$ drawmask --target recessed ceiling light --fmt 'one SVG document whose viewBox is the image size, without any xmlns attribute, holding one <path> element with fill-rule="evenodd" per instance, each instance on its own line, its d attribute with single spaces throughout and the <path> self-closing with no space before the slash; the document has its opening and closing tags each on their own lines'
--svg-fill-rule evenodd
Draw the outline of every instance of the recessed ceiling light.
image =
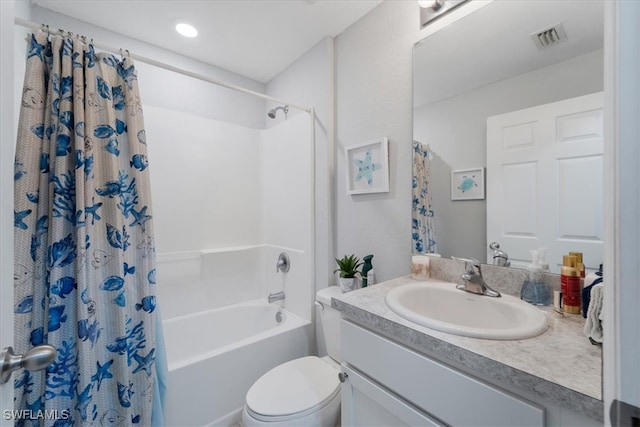
<svg viewBox="0 0 640 427">
<path fill-rule="evenodd" d="M 196 37 L 198 35 L 198 31 L 197 30 L 194 26 L 183 21 L 177 21 L 175 25 L 175 28 L 178 33 L 185 37 L 192 38 Z"/>
</svg>

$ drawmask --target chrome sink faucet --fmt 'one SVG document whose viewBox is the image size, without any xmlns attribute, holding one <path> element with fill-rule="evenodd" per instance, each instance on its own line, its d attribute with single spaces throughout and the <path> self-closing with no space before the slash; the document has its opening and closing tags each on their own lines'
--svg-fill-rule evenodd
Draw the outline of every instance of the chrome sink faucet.
<svg viewBox="0 0 640 427">
<path fill-rule="evenodd" d="M 481 269 L 480 262 L 475 259 L 469 259 L 452 257 L 453 260 L 464 262 L 465 272 L 461 277 L 463 279 L 463 283 L 457 285 L 456 288 L 468 292 L 493 297 L 500 297 L 501 295 L 499 292 L 491 288 L 483 279 Z"/>
<path fill-rule="evenodd" d="M 493 242 L 489 245 L 489 249 L 493 250 L 493 264 L 499 266 L 508 267 L 510 266 L 510 262 L 508 258 L 508 254 L 500 249 L 500 244 L 497 242 Z"/>
</svg>

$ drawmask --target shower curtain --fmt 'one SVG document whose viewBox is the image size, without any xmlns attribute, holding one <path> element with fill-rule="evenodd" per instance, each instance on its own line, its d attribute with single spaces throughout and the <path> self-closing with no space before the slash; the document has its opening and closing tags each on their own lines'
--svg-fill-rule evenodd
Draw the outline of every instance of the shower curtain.
<svg viewBox="0 0 640 427">
<path fill-rule="evenodd" d="M 430 173 L 430 150 L 429 146 L 416 141 L 413 141 L 413 155 L 412 200 L 412 253 L 437 253 L 437 248 L 436 237 L 434 225 L 434 212 L 432 204 L 430 185 L 431 176 Z"/>
<path fill-rule="evenodd" d="M 40 31 L 30 36 L 19 124 L 15 164 L 15 241 L 15 345 L 18 354 L 46 342 L 57 349 L 56 360 L 43 372 L 20 371 L 14 381 L 16 409 L 28 411 L 29 416 L 19 420 L 18 425 L 149 425 L 162 423 L 160 404 L 164 357 L 156 299 L 155 257 L 145 133 L 136 73 L 131 58 L 96 53 L 93 46 L 82 37 L 66 34 L 53 35 Z"/>
</svg>

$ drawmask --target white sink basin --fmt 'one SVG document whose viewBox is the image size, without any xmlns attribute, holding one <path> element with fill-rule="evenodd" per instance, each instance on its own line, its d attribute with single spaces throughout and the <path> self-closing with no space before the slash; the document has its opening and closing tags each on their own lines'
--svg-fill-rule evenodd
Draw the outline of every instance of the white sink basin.
<svg viewBox="0 0 640 427">
<path fill-rule="evenodd" d="M 534 337 L 546 331 L 548 324 L 547 316 L 539 309 L 517 298 L 504 294 L 499 298 L 479 295 L 456 289 L 456 283 L 429 281 L 406 284 L 393 289 L 386 296 L 386 303 L 391 310 L 403 318 L 426 327 L 453 334 L 469 337 L 499 340 L 522 339 Z"/>
</svg>

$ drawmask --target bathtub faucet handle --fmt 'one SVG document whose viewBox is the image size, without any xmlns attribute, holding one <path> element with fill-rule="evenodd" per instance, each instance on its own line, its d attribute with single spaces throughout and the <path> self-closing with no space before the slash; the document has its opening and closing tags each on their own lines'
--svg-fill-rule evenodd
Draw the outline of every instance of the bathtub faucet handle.
<svg viewBox="0 0 640 427">
<path fill-rule="evenodd" d="M 287 253 L 285 252 L 281 252 L 278 257 L 276 267 L 276 273 L 280 271 L 284 273 L 288 272 L 290 268 L 290 259 Z"/>
</svg>

